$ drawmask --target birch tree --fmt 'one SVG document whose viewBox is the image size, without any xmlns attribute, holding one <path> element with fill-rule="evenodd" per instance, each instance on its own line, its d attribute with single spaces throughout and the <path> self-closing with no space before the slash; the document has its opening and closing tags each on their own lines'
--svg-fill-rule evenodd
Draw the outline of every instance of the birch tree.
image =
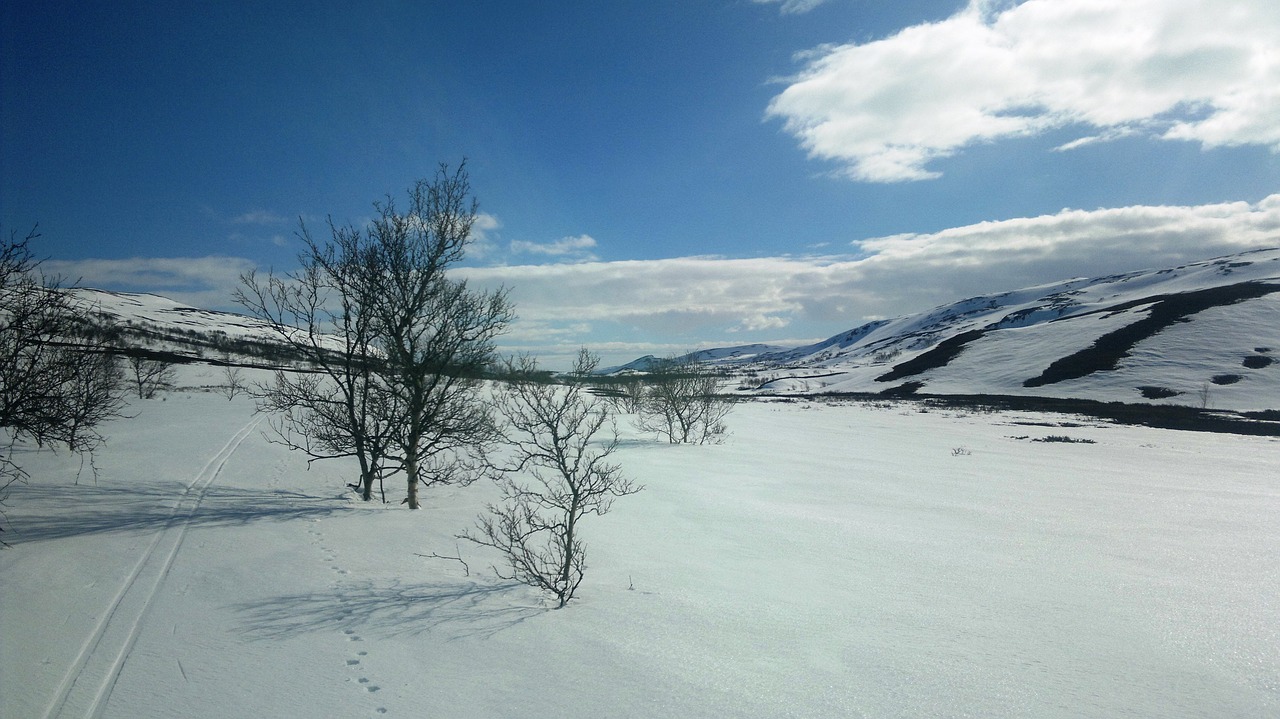
<svg viewBox="0 0 1280 719">
<path fill-rule="evenodd" d="M 252 315 L 268 322 L 293 353 L 304 358 L 310 372 L 277 371 L 271 382 L 254 388 L 259 410 L 271 413 L 272 440 L 306 455 L 309 462 L 350 457 L 357 459 L 361 474 L 355 487 L 364 501 L 372 500 L 373 484 L 397 469 L 388 456 L 396 410 L 378 369 L 374 335 L 373 288 L 368 279 L 376 252 L 361 229 L 328 220 L 329 239 L 318 240 L 302 222 L 298 234 L 306 249 L 298 257 L 300 268 L 290 273 L 244 274 L 234 298 Z"/>
<path fill-rule="evenodd" d="M 700 444 L 720 441 L 725 430 L 724 419 L 733 408 L 733 399 L 719 393 L 720 378 L 705 368 L 690 355 L 681 358 L 671 357 L 653 364 L 646 377 L 644 393 L 639 405 L 637 425 L 641 430 L 654 432 L 672 443 L 687 443 Z"/>
<path fill-rule="evenodd" d="M 475 530 L 459 537 L 500 551 L 508 567 L 497 574 L 536 587 L 554 596 L 560 608 L 573 598 L 586 570 L 586 546 L 582 539 L 581 522 L 586 516 L 607 514 L 616 498 L 636 493 L 643 488 L 622 475 L 620 466 L 608 461 L 619 444 L 611 404 L 592 396 L 584 382 L 571 381 L 563 386 L 542 381 L 533 359 L 514 359 L 505 369 L 509 380 L 496 388 L 494 402 L 501 418 L 501 433 L 506 450 L 502 460 L 489 463 L 503 495 L 501 503 L 488 505 L 486 513 L 477 519 Z M 582 350 L 573 373 L 583 379 L 597 366 L 597 358 Z"/>
<path fill-rule="evenodd" d="M 297 272 L 259 279 L 252 272 L 244 277 L 238 299 L 255 315 L 276 324 L 281 335 L 321 370 L 319 378 L 278 371 L 273 385 L 261 389 L 260 407 L 274 412 L 278 440 L 307 453 L 313 460 L 355 455 L 361 463 L 361 496 L 370 498 L 372 482 L 402 471 L 406 475 L 406 505 L 417 510 L 419 486 L 473 481 L 480 474 L 472 456 L 495 435 L 488 408 L 479 398 L 480 377 L 493 358 L 493 340 L 508 324 L 513 314 L 505 291 L 477 292 L 446 272 L 463 257 L 478 212 L 464 164 L 452 172 L 442 164 L 433 179 L 415 182 L 403 213 L 391 197 L 374 204 L 374 220 L 361 227 L 329 224 L 330 240 L 315 240 L 303 226 L 300 236 L 308 246 Z"/>
<path fill-rule="evenodd" d="M 375 206 L 376 214 L 368 232 L 375 255 L 369 280 L 374 289 L 372 307 L 383 377 L 400 413 L 394 428 L 392 452 L 406 475 L 408 508 L 419 509 L 418 486 L 469 482 L 479 477 L 478 466 L 469 459 L 496 435 L 487 407 L 479 398 L 480 378 L 494 358 L 494 340 L 507 326 L 514 315 L 505 290 L 475 291 L 464 281 L 445 276 L 448 268 L 463 258 L 478 212 L 464 164 L 452 172 L 442 163 L 432 181 L 421 180 L 410 190 L 408 208 L 401 214 L 390 197 Z"/>
<path fill-rule="evenodd" d="M 123 378 L 111 348 L 94 339 L 89 311 L 60 288 L 58 279 L 45 276 L 28 244 L 40 236 L 34 229 L 21 239 L 14 233 L 0 240 L 0 424 L 8 443 L 0 449 L 0 501 L 13 483 L 27 479 L 27 474 L 14 458 L 14 449 L 21 442 L 32 442 L 38 447 L 62 447 L 89 457 L 106 439 L 98 430 L 103 422 L 120 416 L 123 408 Z"/>
</svg>

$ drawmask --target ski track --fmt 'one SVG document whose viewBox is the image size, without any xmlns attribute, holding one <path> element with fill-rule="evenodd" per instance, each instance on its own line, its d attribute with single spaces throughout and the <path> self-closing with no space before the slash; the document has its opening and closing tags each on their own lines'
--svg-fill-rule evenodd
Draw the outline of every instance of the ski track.
<svg viewBox="0 0 1280 719">
<path fill-rule="evenodd" d="M 149 610 L 176 558 L 192 520 L 208 489 L 240 445 L 254 430 L 263 418 L 255 417 L 239 429 L 188 484 L 175 503 L 165 526 L 157 531 L 68 669 L 44 715 L 44 719 L 79 716 L 96 719 L 102 715 L 119 676 L 134 646 Z"/>
</svg>

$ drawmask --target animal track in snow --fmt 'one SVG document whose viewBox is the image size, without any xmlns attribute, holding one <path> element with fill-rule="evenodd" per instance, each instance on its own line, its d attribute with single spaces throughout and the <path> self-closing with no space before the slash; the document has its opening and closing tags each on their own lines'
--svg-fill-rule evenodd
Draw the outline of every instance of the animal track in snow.
<svg viewBox="0 0 1280 719">
<path fill-rule="evenodd" d="M 354 658 L 349 658 L 345 660 L 345 665 L 350 668 L 358 668 L 363 669 L 363 658 L 367 657 L 369 653 L 367 650 L 361 650 L 356 652 Z M 359 676 L 356 680 L 357 684 L 363 688 L 366 693 L 376 693 L 382 688 L 378 684 L 373 684 L 368 676 Z M 343 633 L 349 641 L 361 641 L 361 637 L 352 629 L 344 629 Z M 382 714 L 388 713 L 386 707 L 378 707 L 375 713 Z"/>
</svg>

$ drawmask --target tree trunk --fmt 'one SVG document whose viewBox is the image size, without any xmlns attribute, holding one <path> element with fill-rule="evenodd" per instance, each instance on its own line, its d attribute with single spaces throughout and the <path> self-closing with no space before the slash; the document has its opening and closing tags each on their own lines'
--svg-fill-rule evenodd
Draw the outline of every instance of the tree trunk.
<svg viewBox="0 0 1280 719">
<path fill-rule="evenodd" d="M 405 464 L 405 469 L 408 476 L 407 497 L 408 509 L 415 510 L 419 508 L 418 497 L 418 476 L 417 439 L 410 440 L 409 445 L 406 449 Z"/>
<path fill-rule="evenodd" d="M 356 441 L 356 452 L 361 469 L 360 486 L 359 485 L 362 501 L 371 501 L 371 494 L 373 474 L 361 442 Z"/>
<path fill-rule="evenodd" d="M 575 488 L 569 509 L 566 513 L 563 559 L 560 575 L 560 584 L 559 603 L 558 608 L 563 608 L 572 594 L 571 572 L 577 549 L 574 544 L 574 533 L 576 520 L 579 515 L 579 500 L 578 493 Z M 569 472 L 562 469 L 562 473 L 568 478 Z"/>
</svg>

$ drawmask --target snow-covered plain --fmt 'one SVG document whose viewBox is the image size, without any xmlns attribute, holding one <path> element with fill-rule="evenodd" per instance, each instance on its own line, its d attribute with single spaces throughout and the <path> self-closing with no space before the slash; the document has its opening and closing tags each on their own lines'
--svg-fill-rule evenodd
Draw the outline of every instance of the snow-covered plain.
<svg viewBox="0 0 1280 719">
<path fill-rule="evenodd" d="M 744 403 L 729 417 L 730 436 L 719 446 L 669 446 L 622 426 L 626 442 L 617 459 L 646 489 L 585 526 L 590 565 L 578 599 L 562 610 L 548 610 L 534 590 L 495 579 L 489 567 L 495 556 L 452 539 L 496 493 L 486 484 L 429 491 L 418 513 L 399 506 L 402 488 L 389 484 L 389 505 L 355 502 L 342 485 L 354 476 L 352 463 L 314 465 L 264 440 L 250 399 L 183 390 L 132 405 L 133 418 L 111 424 L 95 482 L 72 456 L 32 452 L 21 456 L 33 479 L 10 496 L 0 566 L 0 716 L 11 719 L 69 716 L 120 717 L 1280 717 L 1280 440 L 1109 425 L 1065 416 L 924 410 L 913 404 Z M 1093 444 L 1032 442 L 1062 434 Z M 420 556 L 457 554 L 466 562 Z"/>
</svg>

